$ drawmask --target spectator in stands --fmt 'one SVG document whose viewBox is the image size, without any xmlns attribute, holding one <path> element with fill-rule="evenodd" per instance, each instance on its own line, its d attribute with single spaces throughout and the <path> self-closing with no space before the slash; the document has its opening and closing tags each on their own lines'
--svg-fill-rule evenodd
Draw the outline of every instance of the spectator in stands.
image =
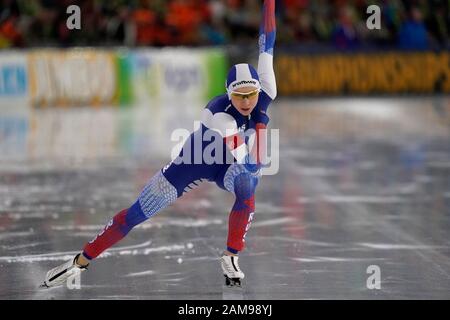
<svg viewBox="0 0 450 320">
<path fill-rule="evenodd" d="M 210 2 L 208 9 L 208 14 L 205 20 L 201 26 L 201 33 L 203 42 L 209 45 L 222 45 L 227 42 L 227 38 L 225 20 L 227 9 L 225 5 L 224 1 L 219 0 L 215 0 Z"/>
<path fill-rule="evenodd" d="M 133 45 L 135 39 L 132 39 L 131 28 L 131 8 L 122 1 L 120 0 L 110 1 L 102 3 L 101 9 L 102 15 L 100 27 L 105 35 L 105 41 L 107 45 Z"/>
<path fill-rule="evenodd" d="M 402 24 L 399 34 L 399 46 L 401 49 L 416 50 L 423 50 L 428 48 L 428 37 L 426 28 L 422 18 L 422 14 L 418 7 L 411 7 L 408 19 Z"/>
<path fill-rule="evenodd" d="M 449 35 L 450 27 L 450 14 L 449 10 L 450 2 L 441 0 L 434 0 L 430 2 L 430 14 L 426 22 L 427 28 L 432 35 L 432 39 L 440 46 L 448 46 L 450 43 Z"/>
<path fill-rule="evenodd" d="M 0 47 L 11 46 L 63 46 L 108 45 L 148 46 L 199 45 L 221 45 L 231 42 L 245 45 L 250 40 L 254 40 L 258 33 L 258 14 L 261 4 L 261 0 L 34 0 L 0 0 Z M 430 43 L 442 48 L 449 47 L 450 16 L 448 0 L 380 0 L 376 3 L 382 7 L 382 29 L 375 31 L 368 30 L 365 26 L 367 17 L 366 8 L 374 2 L 370 0 L 279 0 L 277 8 L 277 21 L 279 28 L 278 44 L 332 45 L 340 49 L 353 49 L 361 46 L 398 45 L 402 48 L 415 50 L 428 48 Z M 80 6 L 82 30 L 68 30 L 66 26 L 67 15 L 66 10 L 71 3 Z"/>
<path fill-rule="evenodd" d="M 358 44 L 358 40 L 356 31 L 353 20 L 353 13 L 350 7 L 346 6 L 339 10 L 337 23 L 332 33 L 332 41 L 336 48 L 341 49 L 354 49 Z"/>
<path fill-rule="evenodd" d="M 228 0 L 227 5 L 226 24 L 229 29 L 231 38 L 234 39 L 233 42 L 237 42 L 244 43 L 250 38 L 257 36 L 259 27 L 258 19 L 257 15 L 259 11 L 254 7 L 259 4 L 253 0 L 248 1 L 232 0 Z"/>
<path fill-rule="evenodd" d="M 139 46 L 142 45 L 150 45 L 154 44 L 157 34 L 157 17 L 155 12 L 150 8 L 149 0 L 140 0 L 137 8 L 133 12 L 131 16 L 131 20 L 134 26 L 135 38 L 135 44 Z"/>
<path fill-rule="evenodd" d="M 22 46 L 23 40 L 21 32 L 19 28 L 19 23 L 20 13 L 17 1 L 13 0 L 2 0 L 1 3 L 2 10 L 0 12 L 0 48 L 9 47 L 15 47 Z"/>
</svg>

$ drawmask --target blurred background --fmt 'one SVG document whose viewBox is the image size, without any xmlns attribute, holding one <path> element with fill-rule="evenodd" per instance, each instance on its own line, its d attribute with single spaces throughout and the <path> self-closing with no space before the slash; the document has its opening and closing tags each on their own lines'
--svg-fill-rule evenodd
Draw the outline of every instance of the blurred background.
<svg viewBox="0 0 450 320">
<path fill-rule="evenodd" d="M 234 44 L 245 44 L 254 39 L 258 31 L 260 19 L 260 1 L 256 0 L 132 0 L 128 1 L 122 0 L 105 1 L 101 0 L 38 0 L 34 1 L 18 0 L 1 0 L 2 10 L 0 20 L 0 47 L 5 48 L 17 47 L 118 46 L 202 46 Z M 425 49 L 447 49 L 449 44 L 449 2 L 445 0 L 400 0 L 386 1 L 352 0 L 282 0 L 277 2 L 278 45 L 294 45 L 328 47 L 339 49 L 382 48 Z M 67 7 L 74 4 L 80 6 L 83 15 L 81 31 L 69 31 L 66 27 Z M 378 5 L 382 13 L 382 28 L 378 31 L 368 30 L 366 26 L 367 17 L 366 10 L 369 5 Z"/>
<path fill-rule="evenodd" d="M 79 0 L 0 0 L 0 271 L 0 298 L 166 298 L 191 299 L 230 298 L 217 289 L 221 281 L 215 258 L 222 251 L 231 196 L 203 185 L 135 231 L 116 249 L 103 256 L 109 263 L 100 263 L 86 275 L 87 286 L 81 291 L 38 292 L 35 288 L 46 269 L 67 258 L 96 233 L 115 212 L 130 205 L 150 177 L 169 161 L 175 142 L 171 136 L 174 129 L 184 128 L 192 132 L 208 99 L 225 92 L 224 82 L 229 66 L 242 62 L 257 64 L 261 0 Z M 264 177 L 257 190 L 257 212 L 242 263 L 249 284 L 244 299 L 358 298 L 449 298 L 450 242 L 450 0 L 277 0 L 276 4 L 277 34 L 274 63 L 279 95 L 270 108 L 271 128 L 280 129 L 280 170 L 277 175 Z M 382 269 L 382 290 L 366 289 L 366 267 L 375 264 Z M 366 26 L 368 5 L 380 6 L 381 29 L 371 30 Z M 80 6 L 81 30 L 67 28 L 69 5 Z M 115 262 L 116 276 L 107 267 Z"/>
</svg>

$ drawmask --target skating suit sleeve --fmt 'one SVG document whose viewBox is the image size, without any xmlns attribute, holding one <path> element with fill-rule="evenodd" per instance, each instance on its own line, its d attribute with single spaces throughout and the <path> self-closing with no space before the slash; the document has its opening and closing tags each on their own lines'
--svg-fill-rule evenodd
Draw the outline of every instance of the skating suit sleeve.
<svg viewBox="0 0 450 320">
<path fill-rule="evenodd" d="M 257 164 L 265 163 L 266 147 L 267 149 L 266 135 L 262 132 L 266 127 L 269 121 L 269 117 L 267 113 L 268 106 L 277 97 L 277 91 L 276 80 L 273 65 L 273 58 L 276 35 L 275 0 L 265 0 L 263 7 L 263 15 L 260 27 L 259 40 L 259 48 L 258 73 L 262 90 L 260 94 L 257 107 L 253 110 L 251 115 L 252 123 L 250 127 L 256 130 L 256 138 L 252 139 L 253 143 L 251 143 L 249 148 L 251 157 L 256 160 Z"/>
<path fill-rule="evenodd" d="M 265 127 L 269 120 L 267 113 L 268 106 L 277 97 L 277 91 L 275 75 L 273 67 L 273 58 L 276 35 L 275 4 L 275 0 L 265 0 L 263 7 L 263 15 L 259 35 L 259 49 L 258 70 L 262 91 L 260 95 L 258 105 L 252 113 L 252 119 L 257 123 L 263 123 Z"/>
</svg>

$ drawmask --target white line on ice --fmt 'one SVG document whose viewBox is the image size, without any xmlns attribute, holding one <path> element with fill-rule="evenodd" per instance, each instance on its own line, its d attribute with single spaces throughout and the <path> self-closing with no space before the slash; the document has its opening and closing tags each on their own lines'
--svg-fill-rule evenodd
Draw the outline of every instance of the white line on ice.
<svg viewBox="0 0 450 320">
<path fill-rule="evenodd" d="M 101 229 L 104 228 L 104 225 L 64 225 L 60 226 L 51 226 L 52 231 L 53 230 L 60 231 L 70 231 L 74 230 L 89 231 L 96 231 Z"/>
<path fill-rule="evenodd" d="M 276 225 L 290 223 L 288 222 L 296 221 L 296 219 L 290 217 L 286 217 L 284 218 L 272 219 L 261 221 L 256 222 L 252 223 L 252 227 L 254 228 L 259 227 Z"/>
<path fill-rule="evenodd" d="M 253 236 L 254 241 L 256 241 L 267 240 L 271 242 L 275 241 L 279 241 L 292 242 L 307 245 L 313 246 L 328 247 L 339 247 L 340 245 L 336 243 L 332 243 L 316 241 L 312 240 L 287 237 L 277 236 L 269 236 L 271 237 L 264 236 L 260 236 L 257 235 Z"/>
<path fill-rule="evenodd" d="M 186 250 L 187 246 L 183 244 L 184 245 L 178 245 L 176 244 L 174 245 L 157 247 L 153 248 L 138 249 L 130 250 L 122 250 L 117 253 L 120 255 L 147 255 L 154 252 L 164 252 L 179 251 Z"/>
<path fill-rule="evenodd" d="M 24 237 L 35 234 L 34 233 L 34 231 L 25 231 L 21 232 L 7 232 L 0 234 L 0 240 L 6 239 L 14 237 Z"/>
<path fill-rule="evenodd" d="M 156 281 L 160 282 L 158 281 L 171 282 L 179 282 L 187 278 L 185 277 L 181 277 L 183 278 L 177 278 L 161 279 L 159 278 L 154 280 Z"/>
<path fill-rule="evenodd" d="M 403 249 L 407 250 L 428 249 L 448 248 L 448 246 L 442 246 L 424 245 L 420 245 L 398 244 L 376 243 L 357 243 L 357 245 L 374 249 L 391 250 L 396 250 Z"/>
<path fill-rule="evenodd" d="M 14 250 L 26 248 L 30 247 L 34 247 L 39 245 L 49 243 L 47 242 L 36 242 L 34 243 L 30 243 L 26 244 L 18 245 L 11 246 L 3 245 L 1 247 L 6 250 Z"/>
<path fill-rule="evenodd" d="M 75 237 L 81 237 L 85 238 L 92 237 L 93 235 L 92 231 L 82 231 L 78 232 L 72 232 L 68 235 L 70 236 Z"/>
<path fill-rule="evenodd" d="M 303 175 L 314 176 L 325 176 L 336 175 L 336 171 L 335 170 L 322 167 L 306 167 L 302 166 L 298 168 L 297 167 L 298 172 Z"/>
<path fill-rule="evenodd" d="M 133 229 L 148 229 L 156 227 L 159 228 L 167 226 L 195 227 L 202 227 L 210 225 L 218 225 L 223 224 L 223 220 L 219 219 L 191 219 L 193 218 L 185 219 L 173 218 L 171 220 L 164 218 L 156 218 L 137 226 Z M 74 230 L 87 231 L 98 231 L 104 228 L 104 225 L 63 225 L 59 226 L 51 226 L 51 230 L 64 231 L 70 231 Z"/>
<path fill-rule="evenodd" d="M 91 300 L 103 300 L 107 299 L 112 300 L 122 300 L 126 299 L 133 300 L 141 299 L 142 297 L 138 295 L 109 295 L 101 296 L 101 295 L 94 298 L 88 298 Z M 84 289 L 84 286 L 83 287 Z"/>
<path fill-rule="evenodd" d="M 275 205 L 271 203 L 258 202 L 257 207 L 258 214 L 265 213 L 276 213 L 283 212 L 284 210 L 284 208 Z"/>
<path fill-rule="evenodd" d="M 311 258 L 291 258 L 292 260 L 302 262 L 349 262 L 364 261 L 383 260 L 387 260 L 384 258 L 358 258 L 332 257 L 313 257 Z"/>
<path fill-rule="evenodd" d="M 32 212 L 31 212 L 29 213 L 8 213 L 7 216 L 12 219 L 15 220 L 27 219 L 36 218 L 48 218 L 57 219 L 59 216 L 59 214 L 55 213 Z"/>
<path fill-rule="evenodd" d="M 137 277 L 141 276 L 152 275 L 156 273 L 156 272 L 152 270 L 150 270 L 146 271 L 138 272 L 134 273 L 130 273 L 124 276 L 125 277 Z"/>
<path fill-rule="evenodd" d="M 318 202 L 323 201 L 331 203 L 361 203 L 372 204 L 395 203 L 403 203 L 407 202 L 407 199 L 401 197 L 387 196 L 334 196 L 326 195 L 319 197 L 315 198 L 305 197 L 298 197 L 297 200 L 298 203 L 314 203 Z"/>
<path fill-rule="evenodd" d="M 56 252 L 44 254 L 29 255 L 19 256 L 0 256 L 0 261 L 3 261 L 11 263 L 14 262 L 27 262 L 44 261 L 67 260 L 71 259 L 76 254 L 81 251 L 67 251 L 65 252 Z M 111 252 L 115 252 L 125 250 L 140 248 L 149 246 L 151 243 L 151 241 L 148 241 L 137 245 L 121 247 L 116 248 L 112 248 L 107 251 Z"/>
<path fill-rule="evenodd" d="M 326 195 L 318 199 L 323 200 L 328 202 L 337 203 L 403 203 L 409 200 L 399 197 L 387 196 L 338 196 Z"/>
<path fill-rule="evenodd" d="M 142 224 L 136 227 L 139 228 L 146 229 L 154 227 L 160 228 L 166 226 L 171 226 L 192 227 L 202 227 L 210 225 L 218 225 L 223 224 L 223 220 L 219 219 L 193 219 L 191 218 L 187 219 L 171 218 L 170 220 L 166 218 L 162 219 L 154 219 L 152 222 L 151 220 L 147 223 Z"/>
<path fill-rule="evenodd" d="M 185 258 L 183 259 L 186 261 L 216 261 L 220 258 L 213 256 L 202 256 L 198 257 L 194 257 L 190 258 L 191 257 Z"/>
<path fill-rule="evenodd" d="M 301 196 L 303 197 L 298 197 L 297 200 L 298 203 L 313 203 L 317 202 L 317 200 L 312 198 L 306 197 L 305 197 Z"/>
</svg>

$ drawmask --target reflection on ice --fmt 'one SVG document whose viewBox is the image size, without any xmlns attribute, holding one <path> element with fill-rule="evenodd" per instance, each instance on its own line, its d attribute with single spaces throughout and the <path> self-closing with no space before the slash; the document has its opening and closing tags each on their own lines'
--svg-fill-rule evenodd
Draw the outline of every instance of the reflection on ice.
<svg viewBox="0 0 450 320">
<path fill-rule="evenodd" d="M 104 225 L 117 211 L 129 206 L 153 173 L 168 162 L 171 148 L 170 133 L 176 128 L 192 129 L 192 123 L 200 114 L 200 110 L 174 105 L 124 109 L 106 108 L 42 109 L 20 114 L 0 110 L 0 289 L 0 298 L 89 299 L 332 299 L 336 298 L 373 299 L 399 299 L 450 298 L 448 271 L 450 267 L 450 125 L 450 101 L 448 97 L 375 98 L 278 100 L 271 110 L 271 127 L 280 129 L 280 171 L 276 176 L 263 177 L 258 186 L 254 220 L 246 238 L 246 249 L 241 253 L 240 264 L 246 275 L 243 292 L 225 290 L 218 260 L 226 244 L 228 216 L 234 196 L 209 185 L 202 186 L 145 223 L 135 228 L 124 241 L 102 255 L 83 276 L 80 293 L 61 289 L 38 292 L 36 287 L 45 272 L 56 264 L 73 257 Z M 380 265 L 382 277 L 382 290 L 375 292 L 366 288 L 368 265 Z M 433 102 L 440 99 L 443 110 L 436 112 Z"/>
</svg>

